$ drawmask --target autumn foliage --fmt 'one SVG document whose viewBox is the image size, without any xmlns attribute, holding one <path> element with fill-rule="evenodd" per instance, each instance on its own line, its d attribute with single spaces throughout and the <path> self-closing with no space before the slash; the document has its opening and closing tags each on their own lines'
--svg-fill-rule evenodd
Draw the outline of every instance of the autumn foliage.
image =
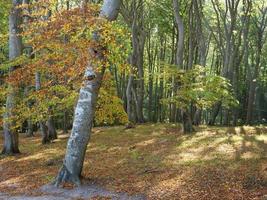
<svg viewBox="0 0 267 200">
<path fill-rule="evenodd" d="M 52 1 L 43 0 L 29 5 L 23 5 L 17 9 L 22 9 L 25 19 L 22 27 L 23 31 L 22 35 L 24 40 L 25 47 L 23 55 L 11 61 L 2 64 L 2 69 L 12 66 L 20 66 L 8 77 L 6 77 L 6 81 L 13 84 L 21 94 L 17 102 L 15 111 L 17 114 L 15 119 L 18 128 L 26 119 L 31 119 L 34 121 L 45 120 L 51 115 L 56 116 L 64 111 L 73 109 L 75 105 L 77 94 L 83 78 L 83 73 L 89 61 L 96 62 L 89 52 L 89 48 L 103 49 L 105 58 L 103 62 L 93 64 L 100 70 L 103 66 L 109 68 L 116 64 L 119 73 L 128 69 L 127 58 L 130 48 L 130 42 L 128 30 L 115 22 L 109 23 L 98 17 L 99 11 L 99 5 L 93 5 L 82 7 L 78 7 L 71 9 L 64 9 L 56 11 Z M 95 120 L 97 124 L 112 124 L 117 123 L 122 124 L 127 122 L 127 116 L 122 106 L 122 101 L 117 97 L 111 75 L 105 78 L 105 86 L 100 93 L 100 101 Z M 41 74 L 41 90 L 35 91 L 35 76 L 37 72 Z M 97 44 L 92 38 L 95 31 L 100 32 L 101 38 L 98 38 Z M 7 89 L 4 85 L 0 92 L 4 94 Z M 116 109 L 110 113 L 110 106 Z"/>
</svg>

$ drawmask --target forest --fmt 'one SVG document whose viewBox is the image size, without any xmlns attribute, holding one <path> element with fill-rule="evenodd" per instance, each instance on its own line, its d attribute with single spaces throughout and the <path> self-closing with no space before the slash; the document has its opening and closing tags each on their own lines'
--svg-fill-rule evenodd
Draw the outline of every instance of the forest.
<svg viewBox="0 0 267 200">
<path fill-rule="evenodd" d="M 0 199 L 29 200 L 115 199 L 128 200 L 164 199 L 169 200 L 222 200 L 267 200 L 267 1 L 263 0 L 0 0 Z"/>
</svg>

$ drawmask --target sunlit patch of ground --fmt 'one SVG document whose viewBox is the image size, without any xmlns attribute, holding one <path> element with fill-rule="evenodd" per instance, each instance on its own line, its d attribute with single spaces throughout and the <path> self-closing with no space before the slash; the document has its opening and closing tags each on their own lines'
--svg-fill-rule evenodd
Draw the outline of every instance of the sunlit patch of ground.
<svg viewBox="0 0 267 200">
<path fill-rule="evenodd" d="M 125 129 L 121 126 L 108 128 L 95 128 L 86 155 L 83 176 L 111 190 L 126 192 L 132 194 L 145 194 L 148 199 L 248 199 L 262 199 L 267 193 L 267 127 L 200 127 L 196 133 L 191 135 L 182 135 L 179 126 L 167 124 L 147 124 L 138 126 L 134 129 Z M 6 191 L 14 193 L 24 193 L 52 181 L 62 163 L 67 139 L 67 135 L 60 135 L 59 139 L 48 145 L 40 145 L 40 137 L 28 138 L 21 137 L 21 155 L 13 157 L 0 157 L 0 192 Z M 3 142 L 0 138 L 0 147 Z"/>
</svg>

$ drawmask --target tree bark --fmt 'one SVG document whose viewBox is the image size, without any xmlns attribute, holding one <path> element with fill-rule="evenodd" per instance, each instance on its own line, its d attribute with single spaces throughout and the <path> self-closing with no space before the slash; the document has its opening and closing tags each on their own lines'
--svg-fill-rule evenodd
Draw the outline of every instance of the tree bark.
<svg viewBox="0 0 267 200">
<path fill-rule="evenodd" d="M 4 132 L 4 144 L 2 152 L 4 154 L 10 154 L 19 153 L 19 141 L 18 134 L 16 130 L 14 130 L 14 123 L 12 119 L 14 115 L 13 111 L 15 103 L 15 99 L 16 93 L 14 87 L 10 84 L 9 83 L 8 90 L 8 91 L 6 103 L 6 111 L 4 115 L 4 122 L 3 126 Z M 9 17 L 9 60 L 13 60 L 14 59 L 22 54 L 22 39 L 20 35 L 21 30 L 20 26 L 22 22 L 21 11 L 21 9 L 17 8 L 21 4 L 21 0 L 13 0 L 12 2 L 12 6 Z M 10 74 L 13 70 L 14 71 L 16 66 L 12 66 L 9 71 Z"/>
<path fill-rule="evenodd" d="M 42 144 L 45 144 L 50 143 L 50 139 L 48 133 L 47 127 L 44 121 L 42 120 L 40 120 L 39 123 L 41 133 L 42 137 Z M 36 72 L 35 75 L 35 87 L 36 91 L 39 91 L 41 88 L 41 76 L 40 72 Z"/>
<path fill-rule="evenodd" d="M 182 115 L 183 121 L 183 133 L 187 134 L 188 133 L 192 133 L 196 130 L 194 130 L 192 120 L 189 112 L 187 111 L 183 111 L 183 117 Z"/>
<path fill-rule="evenodd" d="M 49 117 L 48 121 L 47 122 L 48 136 L 50 140 L 54 140 L 58 138 L 57 136 L 57 132 L 55 126 L 53 117 Z"/>
<path fill-rule="evenodd" d="M 175 21 L 177 26 L 178 32 L 177 52 L 176 55 L 176 63 L 178 67 L 178 68 L 182 69 L 183 67 L 183 63 L 184 45 L 184 24 L 182 18 L 180 14 L 180 8 L 179 4 L 177 0 L 173 0 L 174 13 L 175 17 Z"/>
<path fill-rule="evenodd" d="M 27 121 L 27 136 L 29 137 L 33 137 L 34 136 L 33 125 L 32 121 L 33 120 L 29 119 Z"/>
<path fill-rule="evenodd" d="M 133 81 L 134 78 L 132 74 L 130 74 L 129 77 L 126 91 L 127 105 L 127 111 L 128 119 L 130 124 L 128 125 L 132 126 L 132 124 L 136 122 L 133 106 L 133 99 L 132 95 Z"/>
<path fill-rule="evenodd" d="M 174 11 L 175 21 L 177 28 L 178 32 L 177 45 L 176 55 L 175 64 L 176 64 L 178 69 L 183 69 L 183 64 L 184 46 L 184 25 L 182 17 L 180 14 L 180 6 L 177 0 L 173 0 L 173 7 Z M 170 106 L 170 121 L 172 122 L 176 122 L 176 118 L 177 110 L 176 105 L 172 103 Z M 177 81 L 176 81 L 173 76 L 172 81 L 172 95 L 175 95 L 177 88 Z"/>
<path fill-rule="evenodd" d="M 261 14 L 262 14 L 260 22 L 255 23 L 257 24 L 256 45 L 257 45 L 256 50 L 256 60 L 254 72 L 250 81 L 249 91 L 249 95 L 247 109 L 246 123 L 251 125 L 253 121 L 253 113 L 255 101 L 257 84 L 258 84 L 258 78 L 260 73 L 261 57 L 264 41 L 264 33 L 267 26 L 266 24 L 267 18 L 267 8 L 263 8 L 265 9 L 261 10 Z"/>
<path fill-rule="evenodd" d="M 124 1 L 122 5 L 121 13 L 124 19 L 131 30 L 132 34 L 132 53 L 130 63 L 133 71 L 137 71 L 137 78 L 131 76 L 130 74 L 129 79 L 134 79 L 128 81 L 128 85 L 131 83 L 133 89 L 128 90 L 127 92 L 133 91 L 137 94 L 136 98 L 136 102 L 135 110 L 132 110 L 130 115 L 136 114 L 136 122 L 142 123 L 145 121 L 143 112 L 144 102 L 145 87 L 144 78 L 144 60 L 143 62 L 144 56 L 144 51 L 146 36 L 144 22 L 145 24 L 144 18 L 145 14 L 144 13 L 144 0 L 134 0 L 130 1 Z M 130 95 L 129 92 L 127 96 L 132 97 L 135 95 Z M 127 102 L 131 102 L 133 100 L 127 100 Z M 132 105 L 127 105 L 128 108 Z"/>
<path fill-rule="evenodd" d="M 63 119 L 63 133 L 66 134 L 68 133 L 68 114 L 67 109 L 65 112 L 64 110 Z"/>
<path fill-rule="evenodd" d="M 214 125 L 216 121 L 216 117 L 217 117 L 221 108 L 221 102 L 217 102 L 213 107 L 211 114 L 211 117 L 208 123 L 208 125 L 214 126 L 212 125 Z"/>
<path fill-rule="evenodd" d="M 87 67 L 85 71 L 84 81 L 80 90 L 78 102 L 75 110 L 73 126 L 72 131 L 70 137 L 68 141 L 67 148 L 63 165 L 59 172 L 55 182 L 56 187 L 63 182 L 70 182 L 80 186 L 80 178 L 83 166 L 85 154 L 87 147 L 88 142 L 90 137 L 98 94 L 101 84 L 105 69 L 99 70 L 96 71 L 96 66 L 89 62 Z M 107 20 L 112 21 L 116 19 L 118 14 L 119 8 L 122 0 L 105 0 L 100 13 L 100 17 L 106 18 Z M 94 54 L 94 57 L 100 61 L 104 59 L 103 56 L 103 51 L 100 49 L 90 49 L 89 53 Z M 98 36 L 96 34 L 95 40 L 97 41 Z"/>
</svg>

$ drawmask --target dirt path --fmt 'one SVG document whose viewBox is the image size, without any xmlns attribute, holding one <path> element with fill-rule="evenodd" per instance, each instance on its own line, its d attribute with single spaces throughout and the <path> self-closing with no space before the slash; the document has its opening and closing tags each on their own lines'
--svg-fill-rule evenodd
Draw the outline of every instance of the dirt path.
<svg viewBox="0 0 267 200">
<path fill-rule="evenodd" d="M 89 199 L 100 197 L 105 197 L 109 199 L 116 200 L 144 200 L 146 199 L 144 195 L 139 195 L 131 196 L 125 193 L 119 193 L 111 191 L 108 190 L 104 188 L 93 183 L 88 183 L 78 188 L 69 189 L 57 188 L 51 185 L 46 185 L 40 188 L 37 192 L 41 192 L 43 194 L 39 196 L 9 196 L 6 194 L 0 193 L 0 200 L 65 200 L 84 199 L 88 200 Z"/>
</svg>

